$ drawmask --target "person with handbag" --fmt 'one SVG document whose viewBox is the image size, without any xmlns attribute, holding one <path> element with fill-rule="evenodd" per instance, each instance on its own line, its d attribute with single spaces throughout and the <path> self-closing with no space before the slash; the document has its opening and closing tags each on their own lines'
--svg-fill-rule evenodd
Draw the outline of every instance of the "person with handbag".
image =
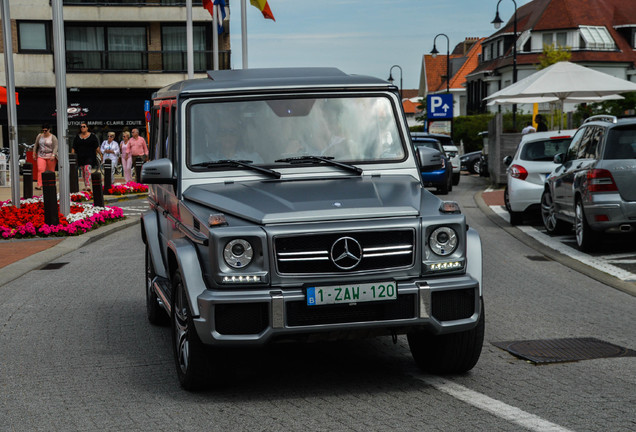
<svg viewBox="0 0 636 432">
<path fill-rule="evenodd" d="M 42 173 L 45 171 L 55 171 L 58 153 L 58 141 L 55 135 L 50 132 L 51 129 L 49 124 L 43 124 L 41 133 L 36 137 L 33 149 L 33 157 L 36 162 L 38 171 L 37 180 L 37 185 L 34 189 L 41 190 L 42 188 Z"/>
</svg>

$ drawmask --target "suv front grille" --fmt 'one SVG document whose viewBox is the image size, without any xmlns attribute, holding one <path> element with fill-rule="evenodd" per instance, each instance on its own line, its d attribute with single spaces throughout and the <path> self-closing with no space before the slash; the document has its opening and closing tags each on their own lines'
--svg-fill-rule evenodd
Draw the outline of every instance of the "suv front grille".
<svg viewBox="0 0 636 432">
<path fill-rule="evenodd" d="M 412 228 L 402 230 L 369 231 L 361 232 L 344 232 L 286 237 L 276 237 L 275 242 L 275 254 L 277 267 L 280 274 L 316 274 L 353 272 L 383 270 L 410 267 L 414 264 L 415 240 L 415 232 Z"/>
</svg>

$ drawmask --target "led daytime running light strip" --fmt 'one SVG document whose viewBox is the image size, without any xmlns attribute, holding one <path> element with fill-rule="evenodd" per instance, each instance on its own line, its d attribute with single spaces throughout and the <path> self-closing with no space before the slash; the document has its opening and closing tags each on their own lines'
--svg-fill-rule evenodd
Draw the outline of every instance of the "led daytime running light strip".
<svg viewBox="0 0 636 432">
<path fill-rule="evenodd" d="M 261 276 L 255 275 L 239 275 L 237 276 L 224 276 L 222 280 L 223 283 L 261 283 Z"/>
</svg>

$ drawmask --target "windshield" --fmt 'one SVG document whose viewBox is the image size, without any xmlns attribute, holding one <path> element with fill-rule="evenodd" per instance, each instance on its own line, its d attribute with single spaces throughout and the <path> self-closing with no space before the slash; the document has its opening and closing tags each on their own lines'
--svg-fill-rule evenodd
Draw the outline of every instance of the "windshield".
<svg viewBox="0 0 636 432">
<path fill-rule="evenodd" d="M 405 158 L 405 150 L 389 98 L 381 96 L 351 97 L 336 97 L 228 101 L 224 102 L 200 101 L 192 103 L 188 111 L 188 162 L 190 166 L 200 164 L 197 169 L 211 169 L 204 163 L 222 160 L 241 160 L 256 164 L 273 165 L 290 165 L 276 160 L 302 156 L 322 156 L 355 163 L 397 160 Z"/>
</svg>

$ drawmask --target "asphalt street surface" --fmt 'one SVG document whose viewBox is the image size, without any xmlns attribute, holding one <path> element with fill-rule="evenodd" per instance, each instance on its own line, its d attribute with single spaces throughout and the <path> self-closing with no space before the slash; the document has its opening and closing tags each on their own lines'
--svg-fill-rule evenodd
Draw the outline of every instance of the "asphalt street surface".
<svg viewBox="0 0 636 432">
<path fill-rule="evenodd" d="M 282 430 L 367 431 L 404 430 L 441 431 L 544 431 L 636 431 L 636 357 L 605 358 L 537 366 L 492 345 L 501 341 L 591 337 L 636 350 L 636 298 L 545 257 L 492 221 L 476 204 L 474 195 L 487 186 L 484 178 L 463 175 L 460 184 L 445 198 L 458 200 L 471 225 L 480 232 L 484 248 L 484 279 L 486 334 L 481 359 L 469 374 L 438 377 L 422 374 L 414 365 L 404 336 L 393 345 L 391 337 L 330 343 L 277 345 L 266 349 L 225 352 L 221 356 L 227 367 L 224 383 L 212 390 L 191 394 L 180 389 L 174 369 L 169 328 L 150 326 L 145 317 L 144 278 L 144 251 L 137 224 L 114 233 L 55 259 L 56 268 L 35 270 L 0 287 L 0 431 L 66 430 L 77 431 L 170 431 L 193 430 L 220 431 L 278 431 Z"/>
</svg>

